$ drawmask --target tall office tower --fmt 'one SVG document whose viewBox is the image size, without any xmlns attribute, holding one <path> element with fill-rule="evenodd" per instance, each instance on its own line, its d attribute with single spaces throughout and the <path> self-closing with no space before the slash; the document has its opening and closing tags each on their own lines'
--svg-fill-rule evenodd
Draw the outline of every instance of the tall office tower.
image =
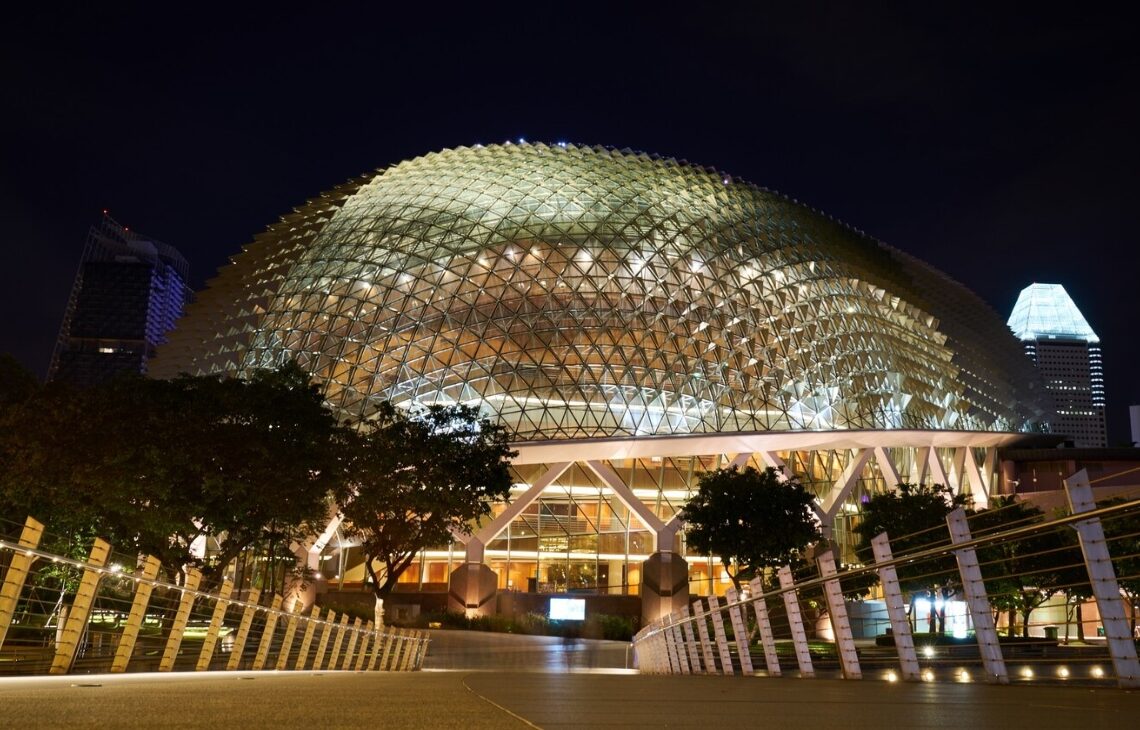
<svg viewBox="0 0 1140 730">
<path fill-rule="evenodd" d="M 1056 416 L 1052 423 L 1052 432 L 1071 437 L 1076 447 L 1105 447 L 1107 443 L 1105 421 L 1105 396 L 1102 360 L 1099 339 L 1062 285 L 1035 283 L 1022 290 L 1007 324 L 1023 344 L 1026 352 L 1038 368 L 1055 404 Z"/>
<path fill-rule="evenodd" d="M 145 373 L 158 345 L 165 342 L 166 335 L 174 326 L 191 294 L 188 284 L 188 263 L 173 247 L 147 238 L 119 225 L 104 212 L 101 222 L 91 228 L 65 313 L 47 379 L 86 386 L 102 382 L 124 372 Z"/>
</svg>

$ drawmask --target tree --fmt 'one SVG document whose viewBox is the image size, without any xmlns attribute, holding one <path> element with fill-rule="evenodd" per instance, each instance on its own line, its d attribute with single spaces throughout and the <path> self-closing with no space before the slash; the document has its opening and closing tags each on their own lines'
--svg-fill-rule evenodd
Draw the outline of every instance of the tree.
<svg viewBox="0 0 1140 730">
<path fill-rule="evenodd" d="M 685 522 L 688 545 L 699 553 L 717 555 L 737 590 L 741 590 L 743 581 L 762 574 L 763 570 L 790 564 L 807 546 L 823 538 L 812 507 L 815 498 L 795 479 L 784 480 L 776 469 L 761 471 L 749 466 L 743 470 L 734 467 L 704 473 L 699 479 L 697 491 L 681 510 L 680 516 Z"/>
<path fill-rule="evenodd" d="M 968 497 L 954 494 L 946 486 L 900 483 L 896 490 L 874 495 L 862 506 L 861 521 L 853 530 L 857 537 L 856 552 L 867 564 L 873 563 L 871 541 L 884 531 L 888 534 L 893 555 L 898 557 L 950 542 L 946 517 L 954 510 L 968 505 Z M 928 598 L 931 607 L 929 618 L 931 632 L 945 632 L 945 602 L 957 593 L 959 582 L 956 564 L 952 555 L 925 561 L 919 564 L 901 564 L 896 568 L 902 590 L 908 593 L 918 593 Z M 910 601 L 911 619 L 915 619 L 914 601 Z"/>
<path fill-rule="evenodd" d="M 1010 613 L 1009 632 L 1014 633 L 1014 615 L 1020 616 L 1023 637 L 1029 637 L 1029 623 L 1032 612 L 1065 588 L 1067 575 L 1066 568 L 1079 560 L 1079 553 L 1074 556 L 1072 543 L 1060 530 L 1043 530 L 1026 536 L 980 547 L 977 553 L 991 607 L 998 611 L 1006 610 Z M 1040 509 L 1013 496 L 996 497 L 989 508 L 971 514 L 971 534 L 976 538 L 988 534 L 1044 522 L 1046 516 Z"/>
<path fill-rule="evenodd" d="M 508 448 L 508 437 L 504 427 L 479 417 L 477 409 L 467 406 L 432 406 L 412 416 L 385 402 L 356 438 L 348 472 L 353 488 L 342 496 L 340 505 L 348 534 L 360 540 L 366 568 L 379 607 L 421 550 L 453 541 L 455 533 L 470 534 L 472 526 L 491 513 L 493 503 L 507 499 L 512 482 L 507 461 L 517 454 Z"/>
<path fill-rule="evenodd" d="M 255 544 L 289 544 L 327 514 L 331 494 L 343 488 L 343 470 L 339 457 L 341 431 L 307 376 L 296 364 L 290 363 L 275 371 L 257 372 L 245 380 L 184 376 L 169 382 L 129 376 L 91 389 L 75 390 L 54 384 L 3 412 L 0 436 L 0 506 L 5 514 L 32 515 L 46 522 L 49 532 L 64 536 L 102 536 L 119 550 L 153 554 L 171 571 L 196 563 L 189 551 L 196 538 L 211 536 L 220 549 L 205 567 L 208 579 L 216 581 L 237 554 Z"/>
</svg>

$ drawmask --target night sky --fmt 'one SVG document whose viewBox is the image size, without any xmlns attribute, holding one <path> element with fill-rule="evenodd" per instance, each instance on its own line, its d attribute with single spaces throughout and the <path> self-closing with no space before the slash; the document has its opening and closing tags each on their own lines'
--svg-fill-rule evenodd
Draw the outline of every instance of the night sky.
<svg viewBox="0 0 1140 730">
<path fill-rule="evenodd" d="M 631 147 L 708 165 L 799 199 L 941 269 L 979 293 L 1005 320 L 1021 288 L 1034 281 L 1064 284 L 1103 341 L 1111 443 L 1127 441 L 1127 405 L 1140 403 L 1137 238 L 1140 227 L 1140 52 L 1127 19 L 1081 7 L 1056 15 L 908 7 L 864 9 L 852 4 L 705 9 L 692 14 L 563 3 L 514 9 L 483 4 L 461 13 L 422 2 L 423 14 L 380 4 L 335 10 L 310 2 L 307 12 L 182 4 L 185 15 L 109 9 L 100 2 L 85 10 L 8 10 L 0 63 L 3 96 L 0 207 L 5 236 L 0 291 L 6 350 L 43 376 L 88 228 L 106 207 L 119 222 L 178 248 L 190 262 L 195 289 L 256 233 L 301 202 L 359 173 L 445 147 L 519 139 Z"/>
</svg>

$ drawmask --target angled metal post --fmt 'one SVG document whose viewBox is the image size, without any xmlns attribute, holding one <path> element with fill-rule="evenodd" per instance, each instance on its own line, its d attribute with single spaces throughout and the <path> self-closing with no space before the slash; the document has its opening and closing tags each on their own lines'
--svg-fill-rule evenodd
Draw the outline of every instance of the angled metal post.
<svg viewBox="0 0 1140 730">
<path fill-rule="evenodd" d="M 299 618 L 299 613 L 303 605 L 301 601 L 296 600 L 290 613 L 287 620 L 285 633 L 283 639 L 281 648 L 274 667 L 278 671 L 282 671 L 287 669 L 288 660 L 295 637 Z"/>
<path fill-rule="evenodd" d="M 754 578 L 749 583 L 752 595 L 751 602 L 754 614 L 756 618 L 765 659 L 766 670 L 769 676 L 777 677 L 782 675 L 778 659 L 775 642 L 765 598 L 763 596 L 763 584 L 760 578 Z"/>
<path fill-rule="evenodd" d="M 728 642 L 724 628 L 723 616 L 721 616 L 719 598 L 711 594 L 707 599 L 708 607 L 713 626 L 715 638 L 724 673 L 731 676 L 735 673 Z"/>
<path fill-rule="evenodd" d="M 371 640 L 373 636 L 373 622 L 369 621 L 363 628 L 360 639 L 360 645 L 355 664 L 352 668 L 355 671 L 362 671 L 369 657 L 369 651 L 371 647 Z"/>
<path fill-rule="evenodd" d="M 663 618 L 663 629 L 662 633 L 665 641 L 666 654 L 669 668 L 669 673 L 681 673 L 680 660 L 678 656 L 677 638 L 673 630 L 674 615 L 671 614 Z"/>
<path fill-rule="evenodd" d="M 699 600 L 692 603 L 692 608 L 698 635 L 700 639 L 703 660 L 707 674 L 719 674 L 713 653 L 702 603 Z"/>
<path fill-rule="evenodd" d="M 211 618 L 196 667 L 196 671 L 204 671 L 208 670 L 214 654 L 226 612 L 230 603 L 229 599 L 232 594 L 233 583 L 229 578 L 225 578 L 220 588 Z"/>
<path fill-rule="evenodd" d="M 689 607 L 685 606 L 680 611 L 682 622 L 681 626 L 685 645 L 689 659 L 689 663 L 693 673 L 698 674 L 706 673 L 701 664 L 700 653 L 694 633 L 693 624 Z"/>
<path fill-rule="evenodd" d="M 728 604 L 728 611 L 736 642 L 741 665 L 742 673 L 746 675 L 755 673 L 751 659 L 749 638 L 739 602 L 739 595 L 733 586 L 726 590 L 726 600 Z"/>
<path fill-rule="evenodd" d="M 799 604 L 789 565 L 778 569 L 777 575 L 780 586 L 784 590 L 783 597 L 789 622 L 798 665 L 801 677 L 810 678 L 815 676 Z"/>
<path fill-rule="evenodd" d="M 259 607 L 257 604 L 260 598 L 260 589 L 252 587 L 246 600 L 247 604 L 244 609 L 243 614 L 236 632 L 226 667 L 229 672 L 239 669 L 242 656 L 254 616 Z"/>
<path fill-rule="evenodd" d="M 846 605 L 838 577 L 833 552 L 829 549 L 817 558 L 821 576 L 825 578 L 824 585 L 824 593 L 828 606 L 830 618 L 838 649 L 844 679 L 861 679 L 862 675 Z"/>
<path fill-rule="evenodd" d="M 906 681 L 918 681 L 920 677 L 920 669 L 917 659 L 913 637 L 895 566 L 884 566 L 877 569 L 884 592 L 886 607 L 899 660 L 902 678 Z M 883 532 L 872 539 L 872 546 L 875 562 L 881 564 L 890 562 L 893 557 L 887 533 Z"/>
<path fill-rule="evenodd" d="M 387 671 L 389 668 L 389 661 L 395 640 L 394 629 L 389 627 L 384 635 L 383 644 L 383 649 L 378 668 L 379 671 Z"/>
<path fill-rule="evenodd" d="M 308 664 L 309 660 L 309 653 L 315 633 L 320 625 L 319 620 L 320 610 L 319 606 L 314 605 L 305 621 L 305 629 L 302 640 L 294 666 L 294 670 L 304 670 Z"/>
<path fill-rule="evenodd" d="M 280 609 L 284 598 L 278 594 L 274 594 L 268 613 L 263 631 L 253 663 L 252 668 L 255 671 L 264 669 L 272 643 L 277 623 L 281 613 Z"/>
<path fill-rule="evenodd" d="M 56 647 L 52 664 L 49 671 L 52 674 L 64 674 L 70 671 L 76 655 L 80 639 L 86 628 L 95 597 L 110 551 L 110 544 L 96 537 L 90 552 L 81 582 L 74 599 L 59 641 Z"/>
<path fill-rule="evenodd" d="M 180 649 L 182 640 L 202 577 L 201 572 L 196 568 L 187 568 L 177 611 L 175 615 L 159 667 L 159 672 L 167 672 L 172 670 Z"/>
<path fill-rule="evenodd" d="M 963 591 L 971 617 L 988 681 L 1000 684 L 1009 684 L 1009 679 L 998 639 L 995 625 L 975 550 L 968 548 L 954 551 L 962 581 Z M 957 544 L 969 541 L 972 537 L 963 509 L 959 508 L 948 515 L 947 520 L 952 543 Z"/>
<path fill-rule="evenodd" d="M 153 582 L 156 578 L 161 565 L 160 561 L 155 556 L 146 556 L 136 583 L 135 592 L 127 621 L 122 633 L 110 671 L 115 674 L 125 672 L 131 659 L 153 590 Z"/>
<path fill-rule="evenodd" d="M 356 653 L 356 647 L 360 637 L 360 629 L 362 622 L 361 617 L 356 617 L 353 622 L 348 634 L 348 642 L 344 653 L 344 657 L 340 667 L 343 671 L 350 669 Z"/>
<path fill-rule="evenodd" d="M 37 548 L 42 537 L 44 525 L 31 517 L 27 517 L 17 544 L 12 547 L 12 557 L 0 588 L 0 648 L 2 648 L 10 625 L 15 613 L 18 599 L 23 589 L 29 570 L 36 557 L 26 552 Z"/>
<path fill-rule="evenodd" d="M 324 623 L 320 626 L 321 634 L 312 667 L 315 670 L 322 670 L 326 668 L 326 664 L 327 658 L 326 653 L 330 637 L 334 629 L 334 625 L 336 614 L 332 609 L 329 609 Z"/>
<path fill-rule="evenodd" d="M 1075 525 L 1096 602 L 1119 686 L 1123 688 L 1134 688 L 1140 686 L 1140 662 L 1137 657 L 1136 645 L 1129 627 L 1114 568 L 1104 535 L 1103 526 L 1098 518 L 1090 518 Z M 1079 514 L 1096 509 L 1086 470 L 1082 470 L 1064 481 L 1067 497 L 1073 514 Z"/>
<path fill-rule="evenodd" d="M 349 622 L 349 616 L 346 614 L 342 614 L 340 623 L 336 625 L 333 644 L 327 666 L 328 670 L 337 670 L 341 662 L 341 652 Z"/>
</svg>

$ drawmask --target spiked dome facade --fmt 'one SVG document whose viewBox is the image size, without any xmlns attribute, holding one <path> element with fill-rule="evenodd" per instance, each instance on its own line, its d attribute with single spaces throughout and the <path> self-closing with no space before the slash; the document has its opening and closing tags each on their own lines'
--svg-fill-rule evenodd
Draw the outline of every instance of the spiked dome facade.
<svg viewBox="0 0 1140 730">
<path fill-rule="evenodd" d="M 989 487 L 983 450 L 1039 425 L 1037 377 L 999 317 L 968 290 L 915 259 L 787 198 L 707 168 L 649 155 L 574 145 L 508 144 L 432 153 L 355 180 L 310 201 L 259 236 L 202 293 L 152 368 L 158 374 L 221 372 L 239 374 L 295 357 L 323 383 L 328 402 L 344 419 L 366 419 L 381 398 L 406 407 L 429 403 L 472 402 L 514 431 L 522 452 L 516 466 L 524 492 L 492 527 L 477 532 L 474 558 L 504 534 L 542 538 L 543 509 L 525 526 L 527 510 L 561 488 L 564 540 L 544 543 L 563 553 L 616 554 L 599 547 L 606 523 L 676 541 L 674 514 L 695 473 L 725 461 L 786 467 L 816 487 L 827 520 L 861 488 L 883 487 L 900 468 L 964 481 L 971 470 L 979 498 Z M 611 499 L 611 522 L 577 504 L 575 487 Z M 621 551 L 623 588 L 632 582 L 628 546 Z M 538 539 L 526 553 L 537 567 L 543 558 Z M 575 541 L 575 519 L 596 539 Z"/>
</svg>

